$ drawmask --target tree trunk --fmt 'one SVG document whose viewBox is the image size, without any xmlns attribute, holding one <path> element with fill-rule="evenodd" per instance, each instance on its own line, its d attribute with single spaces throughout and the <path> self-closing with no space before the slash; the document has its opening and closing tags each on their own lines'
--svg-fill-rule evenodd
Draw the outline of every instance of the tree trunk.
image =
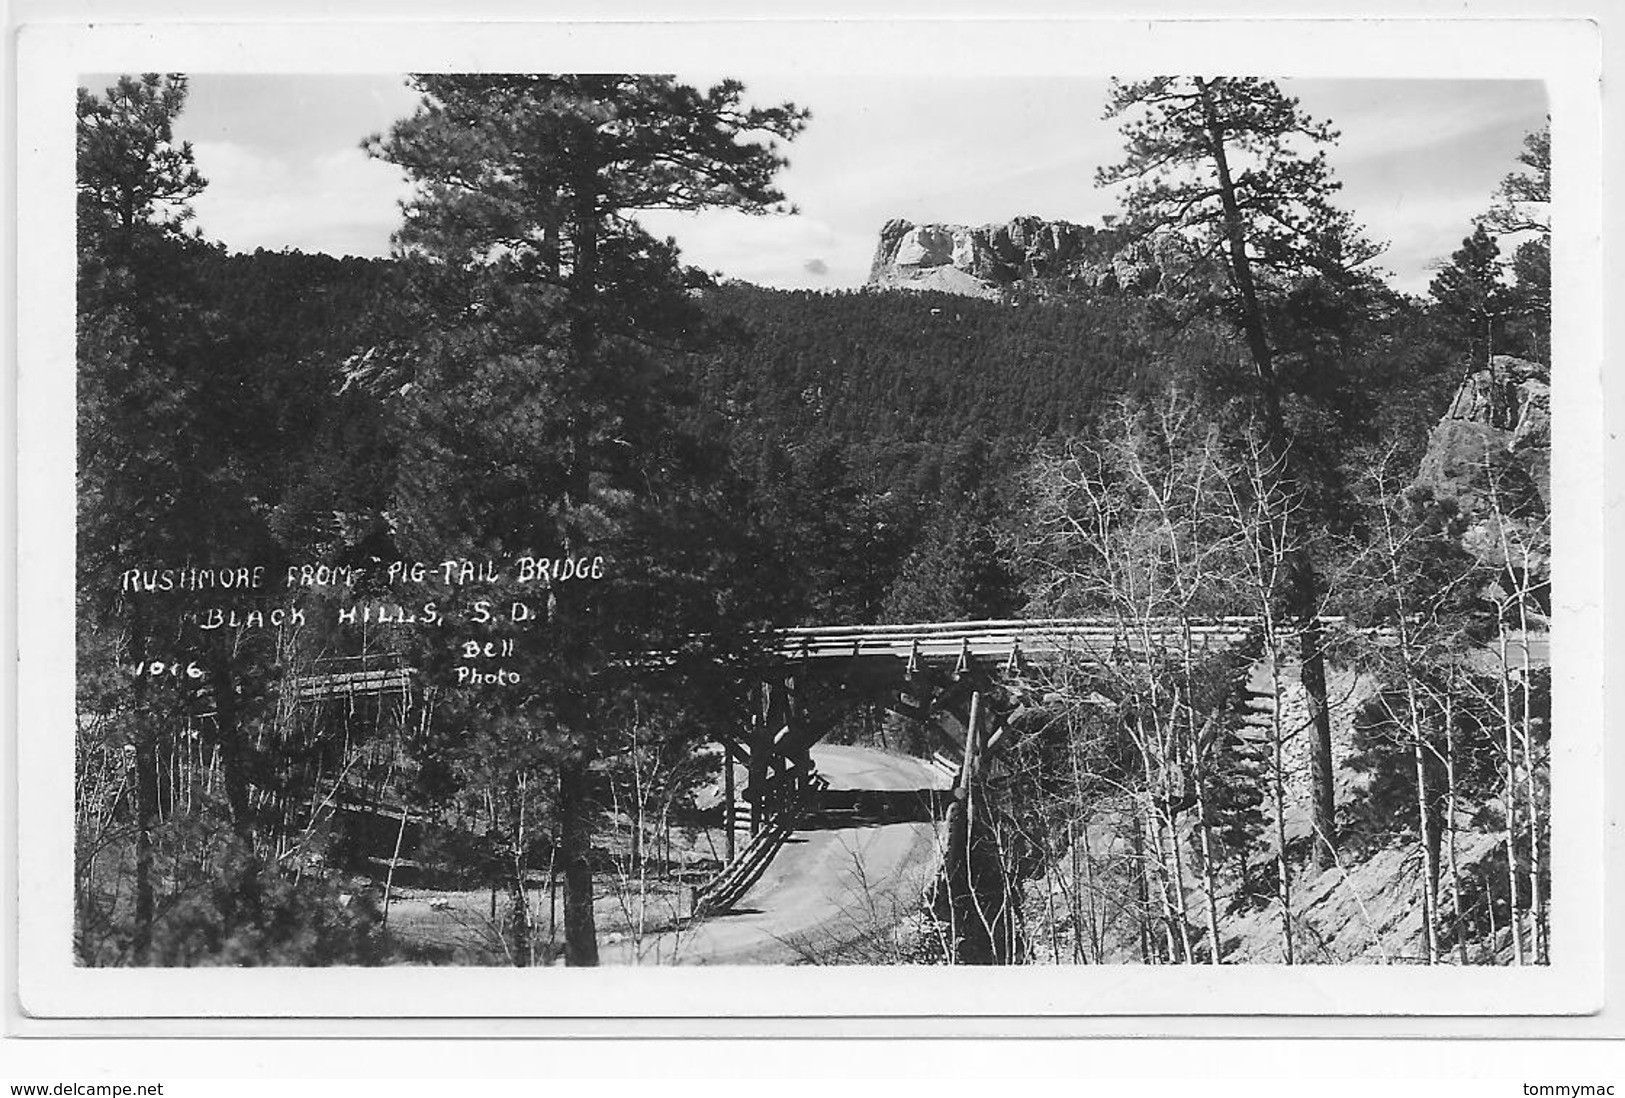
<svg viewBox="0 0 1625 1098">
<path fill-rule="evenodd" d="M 562 857 L 564 886 L 565 959 L 568 966 L 597 966 L 598 958 L 593 900 L 593 874 L 590 849 L 591 825 L 586 763 L 572 757 L 559 765 L 560 852 Z"/>
<path fill-rule="evenodd" d="M 1423 731 L 1413 677 L 1408 674 L 1407 699 L 1412 746 L 1418 831 L 1424 856 L 1423 909 L 1427 963 L 1433 965 L 1438 963 L 1437 921 L 1437 883 L 1438 879 L 1436 838 L 1437 830 L 1430 811 Z"/>
<path fill-rule="evenodd" d="M 1134 872 L 1138 905 L 1137 929 L 1142 963 L 1148 965 L 1152 963 L 1152 937 L 1149 924 L 1152 910 L 1147 875 L 1149 867 L 1146 862 L 1144 844 L 1144 826 L 1139 816 L 1138 798 L 1130 798 L 1130 812 L 1133 825 L 1130 831 L 1131 855 Z"/>
<path fill-rule="evenodd" d="M 237 686 L 228 651 L 214 656 L 213 676 L 222 772 L 232 827 L 237 835 L 252 847 L 254 832 L 241 730 L 239 724 Z"/>
<path fill-rule="evenodd" d="M 1083 795 L 1084 785 L 1077 744 L 1073 740 L 1069 745 L 1069 760 L 1071 765 L 1075 820 L 1068 821 L 1069 849 L 1072 865 L 1072 877 L 1082 910 L 1087 915 L 1088 943 L 1095 964 L 1101 961 L 1101 940 L 1096 913 L 1095 881 L 1092 853 L 1088 834 L 1090 817 Z M 1087 963 L 1091 956 L 1080 948 L 1076 949 Z M 1079 871 L 1078 850 L 1082 850 L 1081 877 Z M 1080 934 L 1084 924 L 1080 922 L 1078 926 Z"/>
<path fill-rule="evenodd" d="M 532 929 L 526 885 L 526 850 L 523 787 L 517 771 L 510 773 L 507 790 L 509 823 L 508 830 L 511 846 L 508 860 L 510 901 L 512 910 L 509 931 L 511 961 L 515 967 L 529 967 L 532 955 Z"/>
<path fill-rule="evenodd" d="M 1294 934 L 1292 924 L 1292 880 L 1287 848 L 1283 762 L 1283 738 L 1281 724 L 1280 703 L 1282 694 L 1279 676 L 1279 653 L 1274 650 L 1273 643 L 1267 655 L 1273 702 L 1271 709 L 1272 773 L 1272 792 L 1276 829 L 1278 878 L 1277 883 L 1277 896 L 1281 910 L 1283 953 L 1284 964 L 1291 965 L 1295 963 Z"/>
<path fill-rule="evenodd" d="M 591 504 L 591 419 L 594 387 L 600 383 L 598 314 L 599 236 L 602 230 L 595 149 L 585 148 L 576 153 L 577 168 L 568 198 L 570 219 L 569 236 L 572 249 L 569 288 L 570 381 L 576 405 L 568 427 L 570 446 L 565 496 L 569 512 L 560 526 L 565 553 L 573 552 L 574 514 Z M 559 848 L 564 886 L 565 962 L 572 967 L 598 965 L 591 856 L 592 819 L 586 759 L 576 753 L 583 748 L 569 746 L 558 769 Z M 550 591 L 553 613 L 569 622 L 573 590 L 556 584 Z M 575 732 L 579 722 L 567 720 L 565 727 Z"/>
<path fill-rule="evenodd" d="M 1532 941 L 1535 962 L 1543 964 L 1549 962 L 1549 944 L 1545 926 L 1546 905 L 1542 882 L 1542 815 L 1537 797 L 1536 770 L 1532 726 L 1532 670 L 1528 642 L 1528 618 L 1526 589 L 1529 571 L 1526 565 L 1520 586 L 1518 602 L 1520 618 L 1523 671 L 1520 685 L 1522 708 L 1519 724 L 1519 736 L 1523 759 L 1530 851 Z"/>
<path fill-rule="evenodd" d="M 989 965 L 999 963 L 998 937 L 995 926 L 997 916 L 989 916 L 983 850 L 986 840 L 980 832 L 986 827 L 978 804 L 982 758 L 984 714 L 980 692 L 973 694 L 965 730 L 964 759 L 954 802 L 950 807 L 943 882 L 947 895 L 954 963 L 966 965 Z"/>
<path fill-rule="evenodd" d="M 1466 930 L 1461 893 L 1462 881 L 1458 862 L 1456 817 L 1457 807 L 1456 758 L 1454 736 L 1454 708 L 1452 695 L 1447 691 L 1444 696 L 1444 703 L 1446 782 L 1445 823 L 1447 831 L 1447 854 L 1453 903 L 1457 951 L 1459 963 L 1465 966 L 1469 963 L 1466 940 Z"/>
<path fill-rule="evenodd" d="M 409 816 L 403 805 L 396 837 L 386 876 L 380 922 L 381 927 L 387 927 L 393 892 L 393 879 L 399 863 Z"/>
<path fill-rule="evenodd" d="M 1197 800 L 1196 804 L 1200 842 L 1203 884 L 1206 895 L 1206 910 L 1210 940 L 1209 963 L 1215 965 L 1222 963 L 1222 947 L 1217 900 L 1216 875 L 1203 772 L 1201 767 L 1199 746 L 1193 729 L 1190 748 L 1193 778 Z"/>
<path fill-rule="evenodd" d="M 1505 624 L 1499 626 L 1499 652 L 1501 663 L 1501 703 L 1503 726 L 1503 750 L 1505 758 L 1504 789 L 1505 845 L 1508 862 L 1507 871 L 1511 933 L 1516 964 L 1522 966 L 1525 962 L 1518 873 L 1519 861 L 1517 850 L 1519 784 L 1517 780 L 1514 723 L 1511 708 L 1510 683 L 1506 672 L 1508 647 Z"/>
<path fill-rule="evenodd" d="M 1302 618 L 1300 628 L 1301 679 L 1304 685 L 1311 723 L 1310 757 L 1315 864 L 1322 869 L 1336 865 L 1337 829 L 1335 809 L 1334 759 L 1320 627 L 1311 607 L 1309 614 Z"/>
<path fill-rule="evenodd" d="M 1218 180 L 1230 267 L 1242 306 L 1242 325 L 1256 373 L 1263 410 L 1264 443 L 1278 484 L 1294 483 L 1276 375 L 1246 245 L 1246 231 L 1228 161 L 1224 131 L 1207 81 L 1195 78 Z M 1308 699 L 1311 720 L 1312 814 L 1316 836 L 1315 861 L 1322 869 L 1334 865 L 1337 846 L 1333 757 L 1323 655 L 1318 622 L 1318 582 L 1312 560 L 1298 538 L 1294 538 L 1287 570 L 1289 587 L 1287 611 L 1299 628 L 1302 679 Z M 1300 519 L 1292 522 L 1295 534 L 1302 533 Z"/>
<path fill-rule="evenodd" d="M 1178 963 L 1181 959 L 1179 955 L 1179 942 L 1175 925 L 1175 916 L 1170 895 L 1169 878 L 1170 874 L 1162 841 L 1159 815 L 1152 796 L 1147 795 L 1145 809 L 1145 822 L 1147 829 L 1147 840 L 1156 850 L 1155 861 L 1147 864 L 1154 866 L 1156 895 L 1161 917 L 1163 936 L 1162 956 L 1165 963 Z"/>
<path fill-rule="evenodd" d="M 140 722 L 132 765 L 135 771 L 137 830 L 135 840 L 135 893 L 134 932 L 132 947 L 133 962 L 137 965 L 151 965 L 151 949 L 154 919 L 154 857 L 152 832 L 156 822 L 158 793 L 156 775 L 156 740 L 153 717 L 142 711 L 137 717 Z"/>
<path fill-rule="evenodd" d="M 1165 790 L 1166 759 L 1159 763 L 1151 732 L 1140 719 L 1136 724 L 1133 737 L 1140 755 L 1142 788 L 1133 794 L 1135 807 L 1134 818 L 1137 830 L 1136 848 L 1141 860 L 1140 872 L 1148 904 L 1154 892 L 1157 917 L 1163 932 L 1160 961 L 1172 964 L 1177 958 L 1176 936 L 1168 885 L 1170 874 L 1162 838 L 1158 798 Z"/>
<path fill-rule="evenodd" d="M 558 867 L 559 839 L 556 835 L 551 837 L 549 854 L 548 875 L 549 908 L 548 921 L 548 941 L 551 948 L 557 942 L 558 890 Z"/>
<path fill-rule="evenodd" d="M 1516 818 L 1520 793 L 1527 797 L 1529 846 L 1531 944 L 1536 963 L 1544 960 L 1543 902 L 1541 886 L 1540 823 L 1531 728 L 1531 671 L 1528 643 L 1528 604 L 1531 571 L 1528 545 L 1521 545 L 1522 569 L 1514 567 L 1514 549 L 1509 534 L 1495 476 L 1489 478 L 1490 498 L 1497 527 L 1506 576 L 1513 578 L 1509 603 L 1500 604 L 1497 614 L 1503 719 L 1505 724 L 1506 780 L 1509 874 L 1512 891 L 1512 916 L 1518 963 L 1523 964 L 1522 920 L 1517 903 L 1515 842 L 1518 829 Z M 1512 714 L 1510 652 L 1506 611 L 1513 606 L 1517 609 L 1522 653 L 1521 712 L 1515 721 Z M 1517 786 L 1517 758 L 1513 752 L 1515 738 L 1521 750 L 1524 774 L 1521 791 Z M 1499 395 L 1501 388 L 1492 376 L 1492 390 Z M 1485 464 L 1488 468 L 1489 456 L 1486 450 Z"/>
<path fill-rule="evenodd" d="M 1094 864 L 1088 832 L 1088 817 L 1085 815 L 1080 832 L 1080 840 L 1083 846 L 1083 856 L 1084 886 L 1086 890 L 1086 909 L 1088 917 L 1089 943 L 1094 963 L 1103 963 L 1103 939 L 1096 907 L 1096 886 Z"/>
<path fill-rule="evenodd" d="M 599 288 L 597 279 L 600 224 L 596 175 L 590 163 L 584 165 L 573 196 L 572 268 L 570 280 L 571 319 L 570 324 L 571 355 L 577 404 L 571 424 L 571 447 L 568 498 L 573 507 L 583 507 L 589 502 L 591 469 L 590 443 L 592 392 L 599 368 L 598 355 L 599 330 L 596 309 Z"/>
<path fill-rule="evenodd" d="M 1164 862 L 1168 869 L 1173 916 L 1176 920 L 1177 938 L 1181 962 L 1188 964 L 1193 962 L 1182 853 L 1177 826 L 1177 816 L 1170 805 L 1170 801 L 1165 800 L 1163 809 L 1159 812 L 1166 835 L 1168 852 Z"/>
</svg>

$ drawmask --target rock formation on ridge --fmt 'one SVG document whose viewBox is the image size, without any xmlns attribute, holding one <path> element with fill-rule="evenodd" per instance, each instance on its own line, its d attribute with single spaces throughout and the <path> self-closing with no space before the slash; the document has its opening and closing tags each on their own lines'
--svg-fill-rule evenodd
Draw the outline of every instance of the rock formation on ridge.
<svg viewBox="0 0 1625 1098">
<path fill-rule="evenodd" d="M 933 290 L 992 299 L 1018 287 L 1041 293 L 1071 290 L 1150 293 L 1164 287 L 1170 278 L 1186 279 L 1197 265 L 1186 246 L 1173 235 L 1129 242 L 1120 231 L 1022 215 L 1006 223 L 977 226 L 914 223 L 894 217 L 881 230 L 868 281 L 870 287 Z"/>
</svg>

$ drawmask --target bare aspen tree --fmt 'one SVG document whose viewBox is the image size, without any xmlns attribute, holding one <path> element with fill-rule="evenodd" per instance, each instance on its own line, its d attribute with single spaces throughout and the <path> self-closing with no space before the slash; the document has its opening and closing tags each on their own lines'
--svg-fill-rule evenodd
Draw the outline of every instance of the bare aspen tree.
<svg viewBox="0 0 1625 1098">
<path fill-rule="evenodd" d="M 1417 832 L 1424 863 L 1422 893 L 1428 963 L 1438 963 L 1442 955 L 1438 937 L 1441 920 L 1441 858 L 1448 858 L 1459 960 L 1466 961 L 1456 829 L 1460 796 L 1457 733 L 1460 692 L 1470 688 L 1471 677 L 1465 673 L 1475 646 L 1464 610 L 1472 605 L 1472 592 L 1482 569 L 1461 545 L 1459 520 L 1421 496 L 1419 511 L 1400 484 L 1391 479 L 1384 459 L 1369 474 L 1381 501 L 1379 538 L 1368 550 L 1376 559 L 1377 600 L 1389 640 L 1371 649 L 1392 680 L 1379 699 L 1385 721 L 1396 730 L 1409 759 Z"/>
<path fill-rule="evenodd" d="M 1218 891 L 1215 858 L 1211 838 L 1210 817 L 1206 794 L 1206 783 L 1198 734 L 1193 733 L 1189 741 L 1188 758 L 1196 796 L 1197 824 L 1201 855 L 1201 868 L 1210 942 L 1209 963 L 1215 965 L 1222 964 L 1222 943 L 1218 910 Z"/>
<path fill-rule="evenodd" d="M 1447 848 L 1447 854 L 1454 919 L 1454 933 L 1459 964 L 1469 964 L 1462 899 L 1462 880 L 1458 858 L 1458 795 L 1455 699 L 1449 683 L 1440 695 L 1444 733 L 1444 757 L 1446 774 L 1445 829 Z"/>
<path fill-rule="evenodd" d="M 1366 728 L 1402 751 L 1424 867 L 1422 894 L 1427 960 L 1443 960 L 1444 890 L 1448 885 L 1456 963 L 1471 963 L 1468 939 L 1475 919 L 1463 896 L 1470 877 L 1503 870 L 1461 865 L 1461 816 L 1494 802 L 1502 815 L 1498 839 L 1505 856 L 1504 883 L 1513 963 L 1541 959 L 1545 933 L 1523 928 L 1526 909 L 1533 924 L 1541 922 L 1542 769 L 1529 637 L 1538 624 L 1544 521 L 1508 513 L 1505 486 L 1492 454 L 1487 451 L 1481 468 L 1485 505 L 1465 508 L 1390 479 L 1382 462 L 1370 474 L 1382 501 L 1377 535 L 1366 554 L 1375 562 L 1371 598 L 1383 631 L 1370 650 L 1387 681 L 1367 711 L 1374 723 Z M 1492 955 L 1499 935 L 1498 885 L 1483 880 Z M 1492 750 L 1497 777 L 1483 771 L 1483 750 Z"/>
<path fill-rule="evenodd" d="M 509 775 L 506 793 L 509 812 L 510 861 L 510 947 L 512 963 L 518 967 L 529 967 L 534 954 L 532 927 L 525 881 L 526 873 L 526 820 L 524 803 L 527 783 L 527 776 L 514 769 Z"/>
<path fill-rule="evenodd" d="M 1518 808 L 1519 792 L 1515 724 L 1512 708 L 1510 677 L 1503 672 L 1499 678 L 1504 760 L 1504 804 L 1505 826 L 1504 840 L 1507 857 L 1507 879 L 1509 899 L 1511 934 L 1516 965 L 1525 965 L 1525 955 L 1519 879 L 1519 859 L 1517 845 L 1520 814 Z M 1505 622 L 1500 621 L 1496 641 L 1502 668 L 1507 667 L 1510 648 Z"/>
<path fill-rule="evenodd" d="M 1256 579 L 1265 558 L 1278 570 L 1286 559 L 1278 547 L 1261 552 L 1255 511 L 1243 502 L 1251 490 L 1235 483 L 1211 421 L 1177 391 L 1151 407 L 1120 409 L 1105 439 L 1091 448 L 1074 448 L 1040 466 L 1034 476 L 1040 495 L 1034 517 L 1035 606 L 1103 613 L 1121 638 L 1120 653 L 1093 666 L 1094 681 L 1113 698 L 1116 728 L 1134 764 L 1121 778 L 1130 815 L 1130 855 L 1145 917 L 1158 926 L 1159 956 L 1187 964 L 1200 958 L 1199 938 L 1208 938 L 1208 963 L 1222 963 L 1223 942 L 1220 876 L 1226 861 L 1215 852 L 1208 788 L 1215 779 L 1216 756 L 1230 741 L 1215 732 L 1216 701 L 1238 688 L 1229 671 L 1215 672 L 1227 657 L 1202 632 L 1213 619 L 1257 600 Z M 1272 597 L 1277 577 L 1265 576 L 1262 583 Z M 1245 882 L 1247 866 L 1242 856 L 1236 878 Z"/>
<path fill-rule="evenodd" d="M 1438 870 L 1430 839 L 1434 826 L 1430 816 L 1423 717 L 1418 691 L 1419 672 L 1412 609 L 1407 597 L 1408 578 L 1401 575 L 1401 534 L 1395 527 L 1393 511 L 1385 504 L 1381 509 L 1383 546 L 1392 595 L 1396 603 L 1395 622 L 1405 703 L 1403 714 L 1389 713 L 1408 731 L 1415 785 L 1414 794 L 1418 833 L 1424 861 L 1423 892 L 1423 915 L 1428 964 L 1436 964 L 1438 960 L 1437 924 L 1437 892 Z"/>
<path fill-rule="evenodd" d="M 1271 762 L 1270 794 L 1273 811 L 1277 860 L 1277 900 L 1280 908 L 1283 963 L 1295 964 L 1296 950 L 1293 917 L 1293 876 L 1286 828 L 1285 745 L 1288 734 L 1284 720 L 1283 654 L 1286 640 L 1277 612 L 1277 595 L 1294 554 L 1292 503 L 1283 493 L 1271 459 L 1260 444 L 1250 443 L 1242 468 L 1226 485 L 1227 512 L 1238 532 L 1247 591 L 1259 618 L 1263 637 L 1262 658 Z"/>
<path fill-rule="evenodd" d="M 1500 560 L 1499 584 L 1505 584 L 1497 598 L 1497 644 L 1500 667 L 1501 708 L 1504 734 L 1509 882 L 1512 892 L 1515 954 L 1520 964 L 1524 961 L 1523 931 L 1517 891 L 1516 840 L 1521 821 L 1527 833 L 1530 927 L 1530 949 L 1537 963 L 1546 963 L 1548 950 L 1544 928 L 1545 902 L 1541 881 L 1544 822 L 1537 789 L 1540 771 L 1533 734 L 1533 665 L 1529 642 L 1535 576 L 1545 570 L 1544 522 L 1531 531 L 1506 506 L 1501 480 L 1488 451 L 1483 461 L 1491 521 L 1494 525 Z M 1519 690 L 1516 707 L 1513 698 L 1514 676 Z M 1516 636 L 1512 635 L 1511 623 L 1516 622 Z"/>
<path fill-rule="evenodd" d="M 1533 673 L 1534 669 L 1529 640 L 1531 625 L 1531 601 L 1540 552 L 1521 531 L 1516 538 L 1509 535 L 1507 522 L 1499 512 L 1499 493 L 1494 493 L 1497 523 L 1507 573 L 1516 577 L 1510 596 L 1518 619 L 1518 633 L 1515 645 L 1521 667 L 1517 673 L 1521 704 L 1517 724 L 1519 751 L 1522 763 L 1525 813 L 1529 834 L 1528 844 L 1530 877 L 1531 943 L 1536 963 L 1546 963 L 1549 959 L 1545 920 L 1545 897 L 1542 882 L 1542 840 L 1546 825 L 1538 793 L 1539 775 L 1542 769 L 1538 759 L 1534 736 Z M 1515 672 L 1503 659 L 1503 673 L 1509 677 Z"/>
<path fill-rule="evenodd" d="M 1181 460 L 1170 460 L 1166 472 L 1150 469 L 1138 447 L 1128 452 L 1129 467 L 1152 512 L 1166 558 L 1167 614 L 1143 617 L 1142 621 L 1160 620 L 1175 632 L 1176 683 L 1170 693 L 1165 735 L 1160 743 L 1163 775 L 1161 797 L 1171 854 L 1177 908 L 1185 960 L 1191 960 L 1182 855 L 1172 805 L 1193 795 L 1197 809 L 1197 828 L 1203 852 L 1202 867 L 1210 941 L 1210 963 L 1218 963 L 1221 948 L 1218 911 L 1203 787 L 1202 738 L 1193 694 L 1197 661 L 1191 619 L 1224 570 L 1212 562 L 1231 553 L 1230 540 L 1210 523 L 1208 496 L 1220 480 L 1211 433 L 1194 429 L 1194 408 L 1176 396 L 1158 408 L 1154 446 L 1176 452 L 1184 445 L 1192 451 Z M 1160 639 L 1145 635 L 1148 654 Z M 1174 777 L 1183 769 L 1181 788 L 1173 787 Z"/>
</svg>

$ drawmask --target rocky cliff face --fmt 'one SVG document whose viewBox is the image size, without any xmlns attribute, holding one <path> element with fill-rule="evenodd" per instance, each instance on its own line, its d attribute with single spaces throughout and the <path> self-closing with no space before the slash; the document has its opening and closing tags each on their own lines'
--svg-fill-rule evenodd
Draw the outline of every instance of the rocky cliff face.
<svg viewBox="0 0 1625 1098">
<path fill-rule="evenodd" d="M 1194 264 L 1177 238 L 1126 243 L 1119 232 L 1026 216 L 1001 224 L 974 226 L 914 223 L 894 218 L 882 228 L 867 284 L 877 287 L 934 290 L 994 299 L 1017 285 L 1040 293 L 1062 290 L 1153 292 L 1171 274 L 1184 275 Z"/>
<path fill-rule="evenodd" d="M 1537 494 L 1543 511 L 1550 501 L 1550 392 L 1549 367 L 1509 356 L 1493 356 L 1487 369 L 1472 373 L 1463 381 L 1443 418 L 1432 432 L 1417 480 L 1476 504 L 1487 487 L 1486 468 L 1517 469 Z"/>
<path fill-rule="evenodd" d="M 1487 368 L 1470 374 L 1463 382 L 1443 418 L 1430 434 L 1429 444 L 1418 471 L 1417 485 L 1431 490 L 1439 498 L 1453 500 L 1469 524 L 1463 542 L 1481 561 L 1517 566 L 1520 562 L 1503 560 L 1505 540 L 1521 558 L 1523 546 L 1538 547 L 1529 563 L 1538 571 L 1545 570 L 1544 537 L 1550 504 L 1550 379 L 1548 366 L 1509 356 L 1493 356 Z"/>
</svg>

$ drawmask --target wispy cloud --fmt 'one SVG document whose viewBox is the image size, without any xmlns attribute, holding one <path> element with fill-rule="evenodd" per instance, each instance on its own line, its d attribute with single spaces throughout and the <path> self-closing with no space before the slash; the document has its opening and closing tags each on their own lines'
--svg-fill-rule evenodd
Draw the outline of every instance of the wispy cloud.
<svg viewBox="0 0 1625 1098">
<path fill-rule="evenodd" d="M 752 216 L 730 210 L 696 213 L 652 212 L 640 216 L 639 221 L 653 234 L 673 237 L 679 242 L 685 262 L 723 276 L 783 288 L 836 288 L 858 286 L 866 279 L 876 239 L 870 233 L 845 231 L 810 216 Z"/>
<path fill-rule="evenodd" d="M 233 142 L 204 141 L 194 144 L 195 160 L 210 184 L 193 203 L 204 234 L 238 251 L 287 248 L 369 256 L 386 254 L 390 235 L 399 222 L 398 203 L 410 190 L 395 167 L 366 157 L 358 148 L 336 150 L 309 157 L 281 156 Z"/>
</svg>

